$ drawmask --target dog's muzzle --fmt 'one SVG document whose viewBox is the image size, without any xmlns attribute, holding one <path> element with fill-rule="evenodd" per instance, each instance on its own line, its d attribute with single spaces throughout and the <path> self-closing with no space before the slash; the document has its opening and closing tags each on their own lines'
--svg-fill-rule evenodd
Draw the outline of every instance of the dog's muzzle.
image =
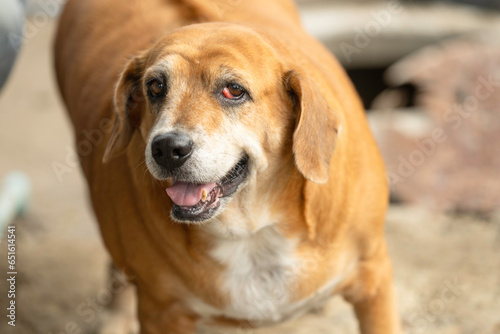
<svg viewBox="0 0 500 334">
<path fill-rule="evenodd" d="M 172 186 L 165 190 L 172 201 L 172 214 L 175 219 L 179 221 L 204 221 L 214 216 L 221 208 L 221 199 L 225 202 L 233 195 L 244 182 L 248 176 L 249 160 L 248 155 L 243 154 L 236 164 L 220 179 L 216 179 L 207 183 L 194 181 L 188 178 L 184 179 L 181 171 L 183 167 L 193 154 L 194 148 L 194 144 L 191 137 L 181 132 L 170 132 L 154 136 L 151 146 L 151 153 L 153 158 L 157 165 L 163 169 L 166 174 L 172 177 Z"/>
</svg>

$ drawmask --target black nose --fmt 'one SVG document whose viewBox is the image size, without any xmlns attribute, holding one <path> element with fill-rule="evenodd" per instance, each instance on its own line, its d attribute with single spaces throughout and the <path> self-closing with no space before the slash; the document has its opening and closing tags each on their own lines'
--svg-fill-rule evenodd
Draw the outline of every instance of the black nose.
<svg viewBox="0 0 500 334">
<path fill-rule="evenodd" d="M 171 133 L 162 134 L 155 137 L 151 145 L 152 155 L 157 164 L 163 167 L 169 171 L 171 171 L 182 166 L 192 154 L 193 147 L 193 143 L 190 137 L 184 134 L 175 132 L 169 132 Z"/>
</svg>

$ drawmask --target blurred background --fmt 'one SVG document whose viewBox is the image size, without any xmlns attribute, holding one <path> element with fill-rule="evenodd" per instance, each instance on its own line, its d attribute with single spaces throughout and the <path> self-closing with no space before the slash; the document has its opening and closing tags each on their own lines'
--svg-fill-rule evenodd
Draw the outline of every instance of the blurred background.
<svg viewBox="0 0 500 334">
<path fill-rule="evenodd" d="M 394 267 L 398 303 L 406 333 L 445 334 L 500 334 L 500 0 L 388 0 L 297 0 L 305 28 L 324 43 L 345 67 L 363 99 L 369 120 L 387 164 L 392 204 L 387 217 L 387 236 Z M 0 244 L 0 271 L 8 277 L 6 225 L 16 225 L 16 328 L 8 326 L 5 314 L 0 319 L 0 333 L 36 333 L 59 334 L 96 333 L 104 307 L 109 301 L 101 296 L 110 282 L 107 272 L 108 258 L 101 241 L 90 207 L 84 182 L 79 169 L 70 126 L 55 85 L 51 53 L 57 18 L 63 0 L 0 0 L 0 28 L 11 32 L 5 40 L 0 37 L 0 85 L 5 84 L 0 92 L 0 222 L 2 229 Z M 244 333 L 357 333 L 355 319 L 349 306 L 337 296 L 324 307 L 301 319 L 272 328 Z M 0 283 L 0 306 L 7 315 L 9 285 L 4 278 Z M 8 79 L 5 70 L 15 58 L 17 48 L 21 48 Z M 209 333 L 209 329 L 200 328 L 200 333 Z"/>
</svg>

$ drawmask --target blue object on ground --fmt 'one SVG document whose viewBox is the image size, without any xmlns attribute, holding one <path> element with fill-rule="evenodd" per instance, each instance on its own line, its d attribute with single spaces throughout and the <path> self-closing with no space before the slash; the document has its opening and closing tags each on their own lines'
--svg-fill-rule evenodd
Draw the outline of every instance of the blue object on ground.
<svg viewBox="0 0 500 334">
<path fill-rule="evenodd" d="M 0 90 L 6 82 L 14 63 L 22 42 L 23 29 L 25 18 L 25 0 L 1 0 L 0 3 Z"/>
</svg>

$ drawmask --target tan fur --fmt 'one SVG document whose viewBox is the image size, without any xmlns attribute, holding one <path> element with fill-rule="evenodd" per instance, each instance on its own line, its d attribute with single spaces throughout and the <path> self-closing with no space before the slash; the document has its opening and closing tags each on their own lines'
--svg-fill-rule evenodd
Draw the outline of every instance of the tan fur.
<svg viewBox="0 0 500 334">
<path fill-rule="evenodd" d="M 208 254 L 236 238 L 243 238 L 251 245 L 265 229 L 273 229 L 261 242 L 276 234 L 293 246 L 290 274 L 283 286 L 287 302 L 298 307 L 331 284 L 328 294 L 340 293 L 354 304 L 362 334 L 387 334 L 400 333 L 393 299 L 391 269 L 383 235 L 383 226 L 388 197 L 384 166 L 367 124 L 359 98 L 341 67 L 326 49 L 302 30 L 294 4 L 287 0 L 220 1 L 116 0 L 73 0 L 68 2 L 60 22 L 55 49 L 57 76 L 61 91 L 73 124 L 77 143 L 86 140 L 85 133 L 99 129 L 103 119 L 114 125 L 114 130 L 104 133 L 105 139 L 93 147 L 91 153 L 80 152 L 83 170 L 88 182 L 93 205 L 105 243 L 117 266 L 134 278 L 139 298 L 138 310 L 142 333 L 194 333 L 197 321 L 219 322 L 236 326 L 249 323 L 252 317 L 233 319 L 224 315 L 230 312 L 231 297 L 227 290 L 229 265 Z M 152 130 L 161 131 L 169 127 L 187 129 L 220 147 L 232 137 L 231 145 L 241 145 L 255 160 L 249 182 L 214 220 L 201 225 L 187 225 L 173 222 L 170 217 L 171 202 L 164 189 L 171 183 L 154 179 L 145 165 L 145 150 Z M 239 76 L 251 90 L 253 101 L 229 116 L 212 96 L 214 82 L 227 68 L 236 68 Z M 143 80 L 149 72 L 168 68 L 174 84 L 165 107 L 158 111 L 149 109 Z M 219 315 L 200 314 L 193 308 L 195 304 L 221 311 Z M 286 305 L 275 305 L 278 313 Z"/>
</svg>

